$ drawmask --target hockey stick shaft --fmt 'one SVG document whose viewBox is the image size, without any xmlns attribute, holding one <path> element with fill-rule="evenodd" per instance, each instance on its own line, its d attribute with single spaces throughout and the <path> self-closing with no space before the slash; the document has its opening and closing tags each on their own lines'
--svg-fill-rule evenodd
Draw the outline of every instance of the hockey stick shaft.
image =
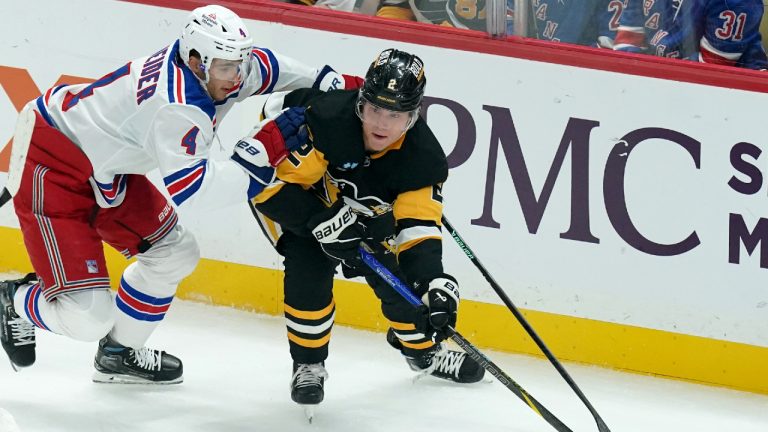
<svg viewBox="0 0 768 432">
<path fill-rule="evenodd" d="M 468 356 L 478 363 L 501 383 L 516 395 L 527 405 L 559 432 L 573 432 L 567 426 L 504 372 L 495 363 L 482 353 L 453 328 L 449 326 L 447 332 L 450 338 L 466 352 Z M 410 303 L 415 307 L 422 306 L 422 301 L 413 294 L 412 290 L 376 259 L 363 243 L 359 249 L 363 262 Z"/>
<path fill-rule="evenodd" d="M 442 219 L 443 226 L 448 230 L 455 241 L 488 282 L 496 293 L 508 308 L 567 383 L 586 406 L 594 418 L 600 432 L 610 432 L 610 430 L 598 413 L 563 366 L 545 344 L 522 314 L 482 264 L 475 254 L 444 215 Z"/>
</svg>

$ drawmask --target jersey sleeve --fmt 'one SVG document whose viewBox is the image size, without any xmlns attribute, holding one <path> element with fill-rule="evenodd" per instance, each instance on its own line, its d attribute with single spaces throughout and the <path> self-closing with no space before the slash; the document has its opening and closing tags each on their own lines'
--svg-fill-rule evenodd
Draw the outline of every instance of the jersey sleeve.
<svg viewBox="0 0 768 432">
<path fill-rule="evenodd" d="M 318 69 L 307 65 L 290 57 L 282 55 L 265 48 L 253 48 L 248 73 L 238 100 L 244 99 L 250 96 L 297 89 L 302 88 L 313 88 L 325 91 L 333 89 L 344 89 L 344 78 L 328 65 Z"/>
<path fill-rule="evenodd" d="M 154 120 L 148 135 L 147 145 L 154 149 L 164 184 L 171 198 L 181 212 L 210 210 L 245 202 L 250 182 L 249 176 L 235 163 L 229 160 L 215 161 L 209 158 L 213 132 L 211 122 L 203 112 L 193 106 L 171 105 L 159 111 Z"/>
<path fill-rule="evenodd" d="M 442 258 L 442 242 L 441 221 L 443 209 L 442 190 L 442 183 L 412 191 L 404 192 L 398 195 L 393 206 L 396 230 L 395 242 L 398 261 L 401 268 L 411 283 L 431 279 L 443 273 Z"/>
<path fill-rule="evenodd" d="M 760 40 L 759 28 L 763 13 L 763 2 L 741 1 L 711 2 L 706 12 L 706 24 L 704 34 L 700 41 L 699 62 L 729 65 L 735 65 L 754 42 L 756 40 Z"/>
<path fill-rule="evenodd" d="M 267 187 L 252 199 L 253 204 L 261 204 L 272 198 L 288 183 L 296 184 L 307 188 L 319 181 L 323 176 L 329 164 L 324 154 L 312 144 L 314 137 L 312 130 L 308 126 L 309 142 L 300 148 L 294 151 L 283 161 L 277 166 L 276 177 L 277 181 Z M 270 95 L 264 106 L 262 114 L 265 118 L 272 118 L 278 115 L 284 108 L 306 106 L 310 104 L 313 97 L 324 93 L 315 89 L 304 88 L 288 93 L 277 93 Z"/>
</svg>

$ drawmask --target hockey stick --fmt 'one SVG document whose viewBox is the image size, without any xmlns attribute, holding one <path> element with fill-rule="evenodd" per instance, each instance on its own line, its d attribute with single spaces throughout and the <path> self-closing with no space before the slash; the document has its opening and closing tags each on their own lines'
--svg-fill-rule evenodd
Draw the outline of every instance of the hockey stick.
<svg viewBox="0 0 768 432">
<path fill-rule="evenodd" d="M 12 197 L 10 193 L 7 188 L 3 187 L 1 195 L 0 193 L 0 208 L 2 208 L 7 202 L 11 200 Z"/>
<path fill-rule="evenodd" d="M 478 269 L 515 317 L 568 384 L 586 406 L 596 421 L 599 432 L 610 432 L 610 430 L 598 413 L 562 365 L 544 343 L 543 341 L 490 274 L 480 262 L 478 258 L 463 239 L 449 222 L 444 215 L 442 219 L 443 226 L 447 228 L 453 238 L 466 255 Z"/>
<path fill-rule="evenodd" d="M 0 208 L 8 202 L 19 190 L 22 178 L 23 172 L 26 166 L 25 162 L 30 145 L 36 116 L 35 111 L 27 105 L 20 113 L 16 123 L 15 128 L 9 163 L 8 176 L 4 187 L 0 195 Z"/>
<path fill-rule="evenodd" d="M 501 383 L 516 395 L 535 412 L 545 420 L 559 432 L 573 432 L 555 416 L 503 371 L 491 360 L 483 354 L 453 328 L 448 326 L 446 332 L 452 340 L 460 346 L 467 354 L 471 358 L 478 363 Z M 362 242 L 359 251 L 363 262 L 376 273 L 411 304 L 415 307 L 422 306 L 422 301 L 414 295 L 410 288 L 402 282 L 374 257 L 367 245 Z"/>
</svg>

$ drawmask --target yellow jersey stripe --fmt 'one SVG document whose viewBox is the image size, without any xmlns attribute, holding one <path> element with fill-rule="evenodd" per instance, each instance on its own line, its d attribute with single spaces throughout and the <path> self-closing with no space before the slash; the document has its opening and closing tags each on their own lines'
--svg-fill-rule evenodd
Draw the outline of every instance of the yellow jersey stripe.
<svg viewBox="0 0 768 432">
<path fill-rule="evenodd" d="M 397 245 L 397 253 L 398 255 L 403 252 L 428 239 L 434 239 L 441 240 L 441 237 L 423 237 L 410 241 L 406 242 L 402 244 Z"/>
</svg>

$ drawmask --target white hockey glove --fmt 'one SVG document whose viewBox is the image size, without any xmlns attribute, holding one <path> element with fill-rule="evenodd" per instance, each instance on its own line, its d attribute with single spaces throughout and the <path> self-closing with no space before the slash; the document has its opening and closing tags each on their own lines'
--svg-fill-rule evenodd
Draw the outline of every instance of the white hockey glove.
<svg viewBox="0 0 768 432">
<path fill-rule="evenodd" d="M 361 88 L 365 80 L 362 78 L 357 76 L 337 73 L 334 69 L 326 65 L 320 72 L 313 87 L 323 91 L 340 90 L 349 90 Z"/>
<path fill-rule="evenodd" d="M 458 306 L 460 299 L 458 285 L 457 281 L 451 276 L 447 274 L 442 275 L 429 281 L 427 292 L 422 296 L 422 300 L 428 308 L 429 322 L 434 329 L 440 330 L 448 326 L 455 327 L 456 323 Z"/>
</svg>

